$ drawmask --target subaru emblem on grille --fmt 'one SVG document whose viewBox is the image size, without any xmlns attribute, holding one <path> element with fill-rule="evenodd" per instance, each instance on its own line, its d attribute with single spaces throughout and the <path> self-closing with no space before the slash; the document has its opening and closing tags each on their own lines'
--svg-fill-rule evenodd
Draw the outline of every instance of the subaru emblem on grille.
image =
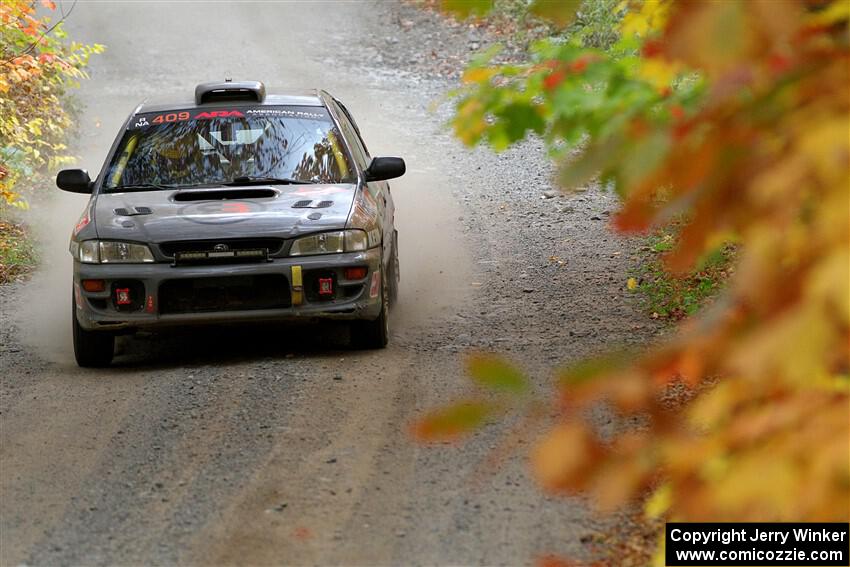
<svg viewBox="0 0 850 567">
<path fill-rule="evenodd" d="M 218 252 L 226 252 L 230 250 L 230 248 L 227 244 L 219 243 L 220 244 L 216 244 L 213 248 L 213 251 Z"/>
</svg>

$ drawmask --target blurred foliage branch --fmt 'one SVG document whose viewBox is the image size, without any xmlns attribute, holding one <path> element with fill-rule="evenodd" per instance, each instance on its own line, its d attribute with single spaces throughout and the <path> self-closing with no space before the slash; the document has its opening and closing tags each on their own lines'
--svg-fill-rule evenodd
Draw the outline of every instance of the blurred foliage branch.
<svg viewBox="0 0 850 567">
<path fill-rule="evenodd" d="M 67 13 L 54 22 L 52 16 L 57 11 L 53 0 L 41 0 L 41 10 L 49 15 L 39 16 L 36 2 L 27 0 L 3 0 L 0 4 L 0 203 L 26 209 L 27 202 L 20 193 L 21 180 L 32 187 L 48 183 L 47 172 L 72 161 L 64 142 L 67 131 L 72 125 L 71 119 L 62 106 L 62 98 L 69 88 L 77 86 L 79 80 L 87 77 L 84 69 L 91 55 L 102 52 L 104 47 L 100 45 L 87 45 L 68 41 L 61 23 Z"/>
<path fill-rule="evenodd" d="M 850 127 L 848 13 L 847 0 L 693 0 L 632 0 L 618 3 L 618 40 L 601 50 L 578 35 L 552 38 L 534 43 L 527 64 L 491 65 L 494 50 L 481 54 L 465 71 L 453 123 L 457 135 L 468 145 L 486 143 L 499 152 L 533 134 L 543 137 L 559 167 L 559 180 L 566 190 L 598 179 L 618 192 L 624 203 L 613 224 L 621 232 L 640 232 L 667 225 L 672 219 L 686 219 L 664 260 L 671 272 L 686 273 L 730 241 L 738 245 L 735 273 L 719 299 L 681 324 L 675 336 L 635 357 L 606 357 L 558 371 L 557 421 L 531 456 L 539 480 L 552 491 L 588 491 L 603 508 L 643 500 L 650 516 L 685 521 L 848 520 L 850 495 L 850 390 L 848 371 L 850 332 Z M 605 401 L 624 416 L 640 416 L 646 425 L 606 441 L 582 418 L 582 408 Z M 531 7 L 561 26 L 572 26 L 576 3 L 536 1 Z M 511 402 L 500 403 L 450 427 L 452 437 L 506 413 Z M 440 413 L 424 416 L 414 428 L 423 440 L 440 440 Z M 689 386 L 694 396 L 676 406 L 661 401 L 673 383 Z M 518 412 L 529 406 L 525 398 L 512 404 Z M 477 374 L 475 382 L 486 387 L 489 381 Z M 494 368 L 509 363 L 495 358 Z"/>
</svg>

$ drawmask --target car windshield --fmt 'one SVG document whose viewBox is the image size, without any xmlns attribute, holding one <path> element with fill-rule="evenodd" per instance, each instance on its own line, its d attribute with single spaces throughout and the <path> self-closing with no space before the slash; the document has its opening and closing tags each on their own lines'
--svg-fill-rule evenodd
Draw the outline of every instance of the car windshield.
<svg viewBox="0 0 850 567">
<path fill-rule="evenodd" d="M 342 183 L 352 181 L 355 176 L 347 150 L 336 127 L 324 107 L 272 106 L 219 110 L 193 109 L 189 111 L 139 114 L 133 118 L 107 171 L 105 190 L 112 192 L 131 190 L 154 190 L 229 183 L 271 182 L 286 183 Z"/>
</svg>

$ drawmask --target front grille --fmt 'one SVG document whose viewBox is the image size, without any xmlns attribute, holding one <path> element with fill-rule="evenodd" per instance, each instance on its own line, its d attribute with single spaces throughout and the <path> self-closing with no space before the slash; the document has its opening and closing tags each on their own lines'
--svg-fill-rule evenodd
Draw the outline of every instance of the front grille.
<svg viewBox="0 0 850 567">
<path fill-rule="evenodd" d="M 214 251 L 216 246 L 220 244 L 226 246 L 228 250 L 251 250 L 264 249 L 268 250 L 269 255 L 273 255 L 279 252 L 285 243 L 284 239 L 276 238 L 243 238 L 237 239 L 195 240 L 162 242 L 159 246 L 163 254 L 170 257 L 174 257 L 177 252 L 207 252 Z"/>
<path fill-rule="evenodd" d="M 233 311 L 283 308 L 291 306 L 291 299 L 288 278 L 279 274 L 263 274 L 252 276 L 231 276 L 207 278 L 194 278 L 170 280 L 163 282 L 159 288 L 159 297 L 160 313 L 166 314 Z"/>
</svg>

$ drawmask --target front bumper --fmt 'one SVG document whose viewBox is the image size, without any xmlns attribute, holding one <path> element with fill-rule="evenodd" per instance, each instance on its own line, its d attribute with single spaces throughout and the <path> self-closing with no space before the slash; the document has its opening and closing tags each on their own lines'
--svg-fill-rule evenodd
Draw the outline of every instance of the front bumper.
<svg viewBox="0 0 850 567">
<path fill-rule="evenodd" d="M 380 313 L 381 246 L 366 251 L 305 257 L 274 258 L 262 263 L 189 266 L 175 266 L 164 263 L 138 264 L 85 264 L 74 261 L 74 298 L 78 323 L 86 330 L 130 331 L 172 326 L 254 321 L 286 321 L 320 319 L 374 320 Z M 366 277 L 346 280 L 345 268 L 366 267 Z M 82 280 L 104 280 L 103 291 L 85 291 Z M 329 279 L 332 293 L 326 293 Z"/>
</svg>

